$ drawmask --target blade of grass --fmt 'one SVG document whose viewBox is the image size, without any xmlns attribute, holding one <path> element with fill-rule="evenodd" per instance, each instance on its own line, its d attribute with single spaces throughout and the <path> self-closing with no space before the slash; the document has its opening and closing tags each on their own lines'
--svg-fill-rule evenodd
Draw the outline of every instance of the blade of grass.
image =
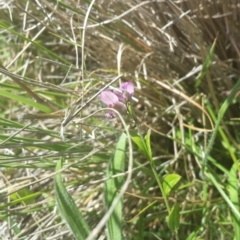
<svg viewBox="0 0 240 240">
<path fill-rule="evenodd" d="M 214 53 L 216 43 L 216 39 L 215 39 L 213 44 L 212 45 L 206 60 L 204 63 L 203 68 L 195 84 L 195 88 L 198 89 L 202 81 L 202 80 L 206 74 L 209 67 L 210 67 Z"/>
<path fill-rule="evenodd" d="M 62 165 L 63 159 L 61 159 L 58 163 L 56 167 L 57 175 L 56 173 L 55 180 L 55 186 L 56 200 L 58 207 L 58 209 L 60 213 L 63 218 L 68 224 L 74 235 L 77 240 L 85 240 L 89 234 L 90 233 L 90 229 L 88 225 L 84 219 L 81 213 L 75 203 L 73 199 L 70 195 L 66 190 L 65 186 L 63 184 L 61 174 L 59 171 L 62 169 Z"/>
<path fill-rule="evenodd" d="M 232 145 L 230 140 L 224 131 L 224 128 L 220 126 L 219 125 L 218 131 L 222 138 L 222 144 L 224 144 L 224 147 L 228 150 L 229 154 L 232 158 L 234 162 L 237 162 L 237 156 L 236 158 L 234 151 L 235 153 L 234 145 Z M 214 122 L 216 122 L 217 119 L 214 113 L 214 109 L 209 105 L 211 104 L 207 104 L 206 107 L 208 111 Z"/>
<path fill-rule="evenodd" d="M 11 99 L 21 103 L 27 104 L 27 105 L 35 108 L 46 113 L 49 113 L 53 111 L 48 107 L 45 105 L 35 102 L 29 98 L 21 96 L 17 94 L 14 94 L 10 92 L 2 90 L 1 88 L 0 91 L 0 95 Z"/>
<path fill-rule="evenodd" d="M 4 74 L 9 77 L 15 82 L 23 89 L 24 89 L 29 95 L 30 96 L 35 99 L 38 103 L 46 105 L 49 105 L 49 108 L 56 111 L 58 109 L 51 104 L 45 100 L 40 97 L 26 85 L 22 82 L 21 83 L 22 77 L 17 75 L 10 72 L 4 67 L 3 67 L 1 63 L 0 64 L 0 72 Z"/>
<path fill-rule="evenodd" d="M 57 59 L 64 63 L 68 65 L 71 65 L 71 63 L 65 59 L 63 58 L 51 51 L 47 48 L 43 46 L 36 41 L 33 41 L 33 40 L 26 37 L 20 33 L 16 31 L 4 22 L 2 21 L 0 21 L 0 28 L 6 29 L 9 32 L 17 36 L 23 40 L 28 42 L 30 43 L 43 53 L 47 55 L 53 59 Z"/>
<path fill-rule="evenodd" d="M 223 191 L 222 187 L 217 180 L 213 173 L 209 170 L 207 174 L 208 177 L 212 182 L 217 189 L 219 193 L 220 193 L 222 197 L 226 202 L 232 211 L 235 216 L 239 219 L 240 219 L 240 213 L 239 211 L 233 203 L 226 194 L 224 190 Z"/>
<path fill-rule="evenodd" d="M 209 155 L 212 148 L 221 122 L 226 111 L 230 105 L 234 98 L 237 92 L 239 91 L 240 87 L 240 78 L 234 86 L 231 92 L 222 105 L 219 111 L 217 119 L 215 123 L 215 127 L 210 139 L 208 143 L 208 145 L 203 158 L 203 166 L 202 170 L 203 174 L 207 165 L 208 159 L 208 155 Z M 235 159 L 233 155 L 231 155 L 235 164 L 238 165 L 237 162 L 236 157 Z"/>
<path fill-rule="evenodd" d="M 229 176 L 229 182 L 228 187 L 229 197 L 232 202 L 239 211 L 239 205 L 238 188 L 238 183 L 239 181 L 237 177 L 238 170 L 236 165 L 234 164 L 233 163 Z M 238 217 L 234 214 L 232 214 L 232 219 L 235 232 L 235 239 L 240 239 L 240 218 Z"/>
<path fill-rule="evenodd" d="M 125 153 L 127 137 L 125 133 L 123 133 L 120 138 L 117 144 L 115 152 L 113 159 L 111 159 L 107 172 L 106 177 L 109 178 L 124 171 L 124 165 Z M 121 227 L 122 223 L 122 216 L 123 200 L 121 199 L 115 208 L 107 223 L 107 225 L 108 239 L 121 240 L 122 238 L 122 231 Z M 117 177 L 119 178 L 114 178 L 107 181 L 106 180 L 104 191 L 105 200 L 105 204 L 108 210 L 109 208 L 112 204 L 123 184 L 123 177 Z"/>
</svg>

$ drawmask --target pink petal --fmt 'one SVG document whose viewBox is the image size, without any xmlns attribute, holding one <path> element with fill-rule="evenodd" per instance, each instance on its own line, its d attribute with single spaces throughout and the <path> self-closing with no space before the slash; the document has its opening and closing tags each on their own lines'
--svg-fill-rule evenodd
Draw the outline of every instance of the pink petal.
<svg viewBox="0 0 240 240">
<path fill-rule="evenodd" d="M 107 106 L 111 107 L 115 106 L 113 105 L 119 102 L 119 101 L 118 97 L 115 95 L 117 94 L 115 94 L 109 90 L 105 90 L 101 92 L 99 96 L 102 102 L 106 104 Z"/>
<path fill-rule="evenodd" d="M 130 97 L 133 96 L 134 92 L 134 86 L 132 82 L 131 81 L 127 81 L 129 82 L 122 83 L 120 87 L 120 88 L 122 91 L 126 91 Z"/>
<path fill-rule="evenodd" d="M 113 90 L 114 94 L 118 97 L 119 101 L 124 102 L 126 101 L 126 97 L 123 91 L 121 90 Z"/>
</svg>

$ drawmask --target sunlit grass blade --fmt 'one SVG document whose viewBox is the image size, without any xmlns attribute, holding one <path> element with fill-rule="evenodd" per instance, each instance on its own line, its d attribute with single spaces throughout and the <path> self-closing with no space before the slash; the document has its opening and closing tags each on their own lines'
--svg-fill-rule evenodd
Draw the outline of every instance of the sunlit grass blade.
<svg viewBox="0 0 240 240">
<path fill-rule="evenodd" d="M 75 203 L 73 199 L 68 192 L 67 192 L 62 180 L 61 173 L 58 172 L 55 177 L 55 186 L 56 200 L 60 214 L 67 223 L 72 231 L 72 232 L 77 240 L 85 240 L 89 234 L 90 233 L 90 229 L 88 225 L 84 219 L 81 213 Z M 56 167 L 56 171 L 60 171 L 62 167 L 62 163 L 63 159 L 61 159 L 58 163 Z"/>
<path fill-rule="evenodd" d="M 15 193 L 11 194 L 11 202 L 1 205 L 0 206 L 0 210 L 1 210 L 8 206 L 12 206 L 16 205 L 20 203 L 25 204 L 34 204 L 37 197 L 42 194 L 42 192 L 30 193 L 28 195 L 28 192 L 31 192 L 28 189 L 24 188 Z M 20 196 L 19 193 L 25 192 L 23 191 L 26 191 L 26 196 Z"/>
<path fill-rule="evenodd" d="M 215 127 L 210 139 L 208 143 L 208 145 L 204 155 L 203 162 L 203 173 L 207 164 L 208 155 L 209 155 L 212 148 L 217 135 L 218 129 L 219 131 L 220 124 L 226 111 L 232 102 L 237 92 L 239 91 L 240 87 L 240 78 L 234 86 L 231 92 L 222 105 L 219 111 L 218 116 L 215 123 Z M 234 156 L 232 152 L 230 152 L 232 159 L 237 166 L 237 161 L 235 155 Z"/>
<path fill-rule="evenodd" d="M 51 109 L 45 105 L 38 103 L 34 101 L 29 98 L 21 96 L 20 95 L 11 93 L 12 92 L 5 91 L 1 89 L 0 90 L 0 96 L 3 96 L 19 102 L 35 108 L 46 113 L 50 113 L 51 111 Z"/>
<path fill-rule="evenodd" d="M 229 174 L 229 182 L 228 187 L 229 197 L 232 202 L 239 211 L 239 192 L 238 185 L 239 181 L 237 177 L 238 172 L 237 167 L 234 163 Z M 235 240 L 240 239 L 240 219 L 236 214 L 232 214 L 232 217 L 235 235 Z"/>
<path fill-rule="evenodd" d="M 222 188 L 222 187 L 217 179 L 209 170 L 208 175 L 208 177 L 212 182 L 214 186 L 215 186 L 222 197 L 228 205 L 234 215 L 239 219 L 240 219 L 240 213 L 238 209 L 229 198 L 225 192 Z"/>
<path fill-rule="evenodd" d="M 124 164 L 125 154 L 126 142 L 127 138 L 125 133 L 123 133 L 120 138 L 117 144 L 115 152 L 113 157 L 110 161 L 106 176 L 109 178 L 110 177 L 114 177 L 114 175 L 121 173 L 124 171 Z M 121 240 L 122 238 L 122 215 L 123 201 L 121 200 L 117 205 L 109 219 L 107 225 L 108 239 Z M 104 190 L 105 202 L 106 208 L 109 209 L 122 186 L 123 184 L 123 176 L 115 178 L 106 181 Z"/>
<path fill-rule="evenodd" d="M 203 68 L 195 84 L 195 88 L 198 89 L 203 79 L 206 74 L 207 71 L 211 64 L 213 56 L 214 56 L 214 52 L 216 43 L 216 39 L 212 45 L 206 60 L 204 63 Z"/>
</svg>

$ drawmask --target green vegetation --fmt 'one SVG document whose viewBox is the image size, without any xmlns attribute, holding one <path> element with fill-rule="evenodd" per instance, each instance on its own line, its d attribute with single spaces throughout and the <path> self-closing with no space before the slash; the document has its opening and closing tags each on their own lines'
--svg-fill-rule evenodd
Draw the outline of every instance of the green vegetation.
<svg viewBox="0 0 240 240">
<path fill-rule="evenodd" d="M 183 240 L 240 239 L 239 183 L 240 169 L 239 163 L 240 153 L 239 95 L 240 87 L 239 5 L 234 0 L 226 1 L 173 1 L 169 0 L 157 1 L 80 1 L 54 0 L 24 1 L 0 1 L 1 16 L 0 21 L 0 170 L 0 239 L 45 239 L 106 239 L 111 240 L 172 239 Z M 134 95 L 127 97 L 128 90 L 123 93 L 124 100 L 120 100 L 121 93 L 115 91 L 124 83 L 130 81 L 134 83 Z M 113 91 L 108 100 L 108 92 L 99 96 L 106 89 Z"/>
</svg>

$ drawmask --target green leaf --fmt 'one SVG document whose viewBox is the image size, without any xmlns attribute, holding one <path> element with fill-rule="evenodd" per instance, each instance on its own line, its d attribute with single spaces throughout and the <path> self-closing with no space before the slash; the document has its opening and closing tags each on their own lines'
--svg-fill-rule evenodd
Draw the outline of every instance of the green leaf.
<svg viewBox="0 0 240 240">
<path fill-rule="evenodd" d="M 137 133 L 132 131 L 130 134 L 131 136 L 132 141 L 136 144 L 141 151 L 147 156 L 148 160 L 152 161 L 152 155 L 151 146 L 150 137 L 151 133 L 149 130 L 145 138 L 145 141 L 142 136 L 138 135 Z"/>
<path fill-rule="evenodd" d="M 180 206 L 179 204 L 175 204 L 171 210 L 171 211 L 168 218 L 168 225 L 169 229 L 173 231 L 177 231 L 179 227 L 180 217 Z"/>
<path fill-rule="evenodd" d="M 194 231 L 188 236 L 186 240 L 197 240 L 195 239 L 199 240 L 203 240 L 204 239 L 196 238 L 199 233 L 199 230 L 195 230 L 197 231 Z"/>
<path fill-rule="evenodd" d="M 11 201 L 7 203 L 1 204 L 0 206 L 0 210 L 3 210 L 7 208 L 5 207 L 12 206 L 17 206 L 15 205 L 22 203 L 20 204 L 28 205 L 36 203 L 36 200 L 34 200 L 42 194 L 41 192 L 31 193 L 31 191 L 29 190 L 25 190 L 25 187 L 22 192 L 22 190 L 20 190 L 17 192 L 10 195 Z M 25 195 L 28 194 L 29 192 L 29 195 Z"/>
<path fill-rule="evenodd" d="M 11 216 L 6 216 L 8 217 L 3 217 L 4 221 L 8 224 L 9 224 L 9 226 L 15 235 L 15 236 L 21 233 L 21 229 L 19 228 L 19 224 L 18 224 L 16 219 L 15 218 Z M 2 240 L 5 239 L 0 237 L 1 240 Z M 12 237 L 13 239 L 13 236 Z"/>
<path fill-rule="evenodd" d="M 177 174 L 169 174 L 165 176 L 163 180 L 163 187 L 164 193 L 168 196 L 173 189 L 176 184 L 181 180 L 181 176 Z"/>
<path fill-rule="evenodd" d="M 145 138 L 146 142 L 146 148 L 149 159 L 150 160 L 152 160 L 152 155 L 151 144 L 150 139 L 151 131 L 149 130 Z"/>
<path fill-rule="evenodd" d="M 30 190 L 27 188 L 23 188 L 18 191 L 10 195 L 10 196 L 12 200 L 16 200 L 16 201 L 24 203 L 26 205 L 34 204 L 36 202 L 35 199 L 35 198 L 42 193 L 38 192 L 40 193 L 34 193 Z"/>
<path fill-rule="evenodd" d="M 139 147 L 140 150 L 146 154 L 146 147 L 145 143 L 142 139 L 136 132 L 132 131 L 129 133 L 131 134 L 131 138 L 135 144 Z"/>
<path fill-rule="evenodd" d="M 111 160 L 108 167 L 106 176 L 109 178 L 124 171 L 124 167 L 125 151 L 127 138 L 125 133 L 123 133 L 120 138 L 117 144 L 114 156 Z M 109 219 L 107 223 L 107 225 L 108 239 L 121 240 L 122 238 L 122 231 L 121 227 L 122 223 L 122 211 L 123 203 L 122 198 L 121 200 L 117 205 Z M 109 209 L 117 195 L 122 186 L 124 182 L 123 176 L 120 177 L 114 178 L 113 178 L 106 181 L 104 189 L 104 195 L 106 208 Z"/>
<path fill-rule="evenodd" d="M 63 184 L 60 172 L 58 172 L 55 177 L 55 186 L 56 200 L 60 214 L 67 223 L 72 231 L 72 232 L 77 240 L 85 240 L 88 236 L 90 233 L 90 229 L 88 225 L 85 221 L 81 213 L 75 203 L 73 199 L 66 190 L 64 185 Z M 57 171 L 61 170 L 62 166 L 62 163 L 63 159 L 61 159 L 58 163 L 56 167 L 56 171 Z"/>
<path fill-rule="evenodd" d="M 133 131 L 130 132 L 130 133 L 132 141 L 138 146 L 139 150 L 143 152 L 147 157 L 149 157 L 147 147 L 145 142 L 144 139 L 135 132 Z"/>
</svg>

